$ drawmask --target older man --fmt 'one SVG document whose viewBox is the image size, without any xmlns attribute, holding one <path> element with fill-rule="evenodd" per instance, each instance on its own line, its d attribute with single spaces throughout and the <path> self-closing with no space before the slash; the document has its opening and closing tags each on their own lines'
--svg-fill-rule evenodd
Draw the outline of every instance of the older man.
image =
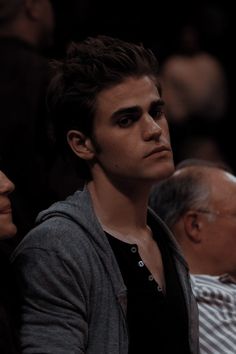
<svg viewBox="0 0 236 354">
<path fill-rule="evenodd" d="M 198 303 L 200 318 L 200 345 L 201 353 L 231 353 L 235 353 L 236 341 L 236 308 L 235 304 L 236 296 L 236 202 L 235 194 L 236 190 L 236 177 L 221 167 L 213 164 L 201 161 L 185 161 L 172 176 L 156 185 L 151 194 L 150 203 L 152 207 L 169 226 L 173 232 L 182 249 L 190 268 L 193 290 Z"/>
</svg>

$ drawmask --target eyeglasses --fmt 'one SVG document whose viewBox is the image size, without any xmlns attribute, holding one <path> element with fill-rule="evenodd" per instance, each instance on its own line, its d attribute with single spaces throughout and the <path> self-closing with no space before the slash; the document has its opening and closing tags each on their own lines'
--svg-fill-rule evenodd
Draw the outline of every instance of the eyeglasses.
<svg viewBox="0 0 236 354">
<path fill-rule="evenodd" d="M 215 211 L 207 209 L 203 209 L 199 208 L 201 209 L 196 209 L 196 211 L 200 213 L 213 215 L 221 217 L 232 218 L 236 218 L 236 212 L 235 214 L 231 213 L 227 213 L 221 212 L 217 210 Z"/>
</svg>

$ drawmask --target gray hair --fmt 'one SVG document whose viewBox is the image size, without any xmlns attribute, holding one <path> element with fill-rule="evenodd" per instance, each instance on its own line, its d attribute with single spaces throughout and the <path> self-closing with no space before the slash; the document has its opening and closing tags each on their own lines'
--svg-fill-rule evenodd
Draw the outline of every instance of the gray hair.
<svg viewBox="0 0 236 354">
<path fill-rule="evenodd" d="M 170 228 L 176 224 L 179 220 L 188 210 L 205 208 L 209 205 L 210 185 L 206 181 L 206 166 L 198 168 L 193 166 L 188 168 L 184 168 L 177 171 L 170 177 L 154 186 L 151 193 L 149 203 L 151 207 L 167 224 Z"/>
</svg>

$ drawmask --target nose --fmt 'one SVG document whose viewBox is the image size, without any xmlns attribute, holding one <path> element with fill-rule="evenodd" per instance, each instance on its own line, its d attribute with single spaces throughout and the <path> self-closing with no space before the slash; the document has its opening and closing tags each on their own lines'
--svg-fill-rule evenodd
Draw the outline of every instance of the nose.
<svg viewBox="0 0 236 354">
<path fill-rule="evenodd" d="M 159 139 L 162 134 L 162 129 L 160 125 L 154 120 L 152 116 L 148 115 L 144 117 L 144 118 L 143 137 L 145 141 L 152 140 L 159 140 Z"/>
<path fill-rule="evenodd" d="M 5 195 L 7 195 L 14 191 L 15 187 L 15 186 L 12 182 L 4 173 L 0 171 L 0 194 Z"/>
</svg>

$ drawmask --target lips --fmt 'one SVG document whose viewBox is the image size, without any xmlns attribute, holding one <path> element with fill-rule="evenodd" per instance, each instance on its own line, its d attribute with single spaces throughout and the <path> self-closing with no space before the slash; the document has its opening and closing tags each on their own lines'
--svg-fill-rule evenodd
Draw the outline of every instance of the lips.
<svg viewBox="0 0 236 354">
<path fill-rule="evenodd" d="M 164 152 L 162 151 L 167 151 L 171 152 L 171 148 L 169 146 L 165 145 L 160 145 L 158 146 L 157 146 L 152 150 L 144 156 L 145 158 L 157 153 Z"/>
<path fill-rule="evenodd" d="M 0 207 L 0 214 L 7 214 L 12 213 L 12 211 L 11 204 L 10 204 Z"/>
</svg>

